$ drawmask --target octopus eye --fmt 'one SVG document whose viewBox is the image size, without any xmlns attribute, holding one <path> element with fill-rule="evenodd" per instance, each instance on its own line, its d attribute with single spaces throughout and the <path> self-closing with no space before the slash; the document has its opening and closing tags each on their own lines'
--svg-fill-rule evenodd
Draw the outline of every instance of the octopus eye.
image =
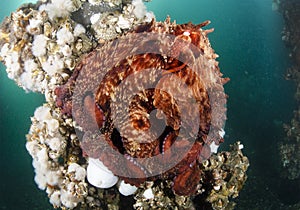
<svg viewBox="0 0 300 210">
<path fill-rule="evenodd" d="M 183 34 L 185 36 L 190 36 L 190 32 L 188 31 L 184 31 Z"/>
</svg>

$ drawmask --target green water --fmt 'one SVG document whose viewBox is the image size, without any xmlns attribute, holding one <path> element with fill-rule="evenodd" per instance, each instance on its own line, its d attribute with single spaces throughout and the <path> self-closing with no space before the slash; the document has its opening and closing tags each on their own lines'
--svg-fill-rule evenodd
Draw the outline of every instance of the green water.
<svg viewBox="0 0 300 210">
<path fill-rule="evenodd" d="M 32 209 L 41 210 L 52 209 L 48 202 L 44 192 L 38 190 L 33 180 L 34 174 L 31 162 L 31 158 L 25 148 L 25 135 L 27 134 L 31 122 L 30 119 L 36 107 L 42 104 L 45 96 L 36 94 L 27 94 L 12 81 L 7 78 L 4 66 L 0 63 L 0 144 L 1 148 L 0 157 L 1 178 L 0 187 L 0 210 L 27 210 Z M 0 3 L 0 18 L 2 23 L 3 18 L 8 15 L 20 5 L 24 2 L 30 2 L 25 0 L 13 0 L 15 1 L 2 0 Z"/>
<path fill-rule="evenodd" d="M 226 140 L 220 149 L 228 149 L 228 145 L 239 139 L 245 146 L 244 152 L 250 159 L 249 179 L 238 200 L 238 205 L 236 209 L 253 209 L 257 204 L 261 205 L 259 209 L 276 209 L 276 206 L 272 206 L 272 201 L 283 200 L 288 203 L 295 200 L 283 199 L 279 188 L 281 184 L 279 173 L 277 143 L 283 138 L 282 123 L 288 122 L 292 115 L 292 111 L 295 106 L 293 95 L 295 91 L 292 83 L 284 80 L 284 72 L 289 65 L 288 52 L 285 48 L 280 35 L 283 25 L 281 15 L 271 10 L 271 0 L 190 0 L 183 1 L 174 0 L 154 0 L 146 5 L 154 12 L 158 20 L 163 20 L 168 14 L 179 23 L 191 21 L 197 23 L 208 19 L 212 22 L 210 26 L 215 28 L 215 32 L 209 35 L 213 47 L 220 56 L 219 60 L 221 70 L 226 77 L 230 77 L 231 81 L 225 85 L 226 92 L 229 96 L 228 103 L 228 120 L 226 124 Z M 7 77 L 3 66 L 1 66 L 0 77 L 0 132 L 1 158 L 0 209 L 16 210 L 21 209 L 52 209 L 44 192 L 38 190 L 33 180 L 34 175 L 30 157 L 25 150 L 25 137 L 30 125 L 30 117 L 33 113 L 35 108 L 43 103 L 43 96 L 34 94 L 26 94 L 11 81 Z M 0 20 L 19 5 L 21 1 L 2 1 L 0 3 Z"/>
</svg>

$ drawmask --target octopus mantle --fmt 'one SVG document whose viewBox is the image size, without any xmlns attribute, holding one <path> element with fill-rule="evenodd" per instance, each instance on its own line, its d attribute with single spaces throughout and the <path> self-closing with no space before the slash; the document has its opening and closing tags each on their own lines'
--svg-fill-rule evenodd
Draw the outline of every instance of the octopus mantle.
<svg viewBox="0 0 300 210">
<path fill-rule="evenodd" d="M 202 29 L 209 21 L 196 25 L 189 23 L 179 25 L 167 18 L 164 22 L 154 22 L 141 25 L 119 39 L 107 43 L 95 49 L 80 62 L 67 83 L 55 90 L 57 107 L 61 109 L 62 113 L 74 119 L 81 128 L 82 137 L 81 146 L 83 155 L 99 159 L 115 174 L 128 183 L 138 186 L 146 180 L 169 179 L 173 180 L 173 191 L 179 195 L 191 195 L 197 193 L 197 186 L 201 177 L 200 163 L 211 156 L 211 144 L 217 145 L 224 140 L 220 133 L 223 128 L 226 117 L 226 97 L 222 85 L 229 80 L 223 78 L 219 70 L 218 63 L 215 59 L 217 57 L 210 45 L 207 35 L 212 29 L 206 30 Z M 127 51 L 132 46 L 139 46 L 135 52 L 126 55 Z M 129 93 L 134 93 L 132 97 L 128 97 Z M 143 87 L 150 82 L 151 86 Z M 139 49 L 147 49 L 147 51 L 139 51 Z M 121 56 L 120 60 L 113 59 Z M 114 63 L 110 67 L 109 62 Z"/>
</svg>

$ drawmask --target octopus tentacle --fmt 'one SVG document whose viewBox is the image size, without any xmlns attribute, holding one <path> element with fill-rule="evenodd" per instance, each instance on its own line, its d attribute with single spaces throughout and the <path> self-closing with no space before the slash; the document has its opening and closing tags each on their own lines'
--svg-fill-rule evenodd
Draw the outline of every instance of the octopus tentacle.
<svg viewBox="0 0 300 210">
<path fill-rule="evenodd" d="M 115 40 L 96 49 L 82 60 L 67 83 L 56 90 L 56 105 L 61 108 L 62 113 L 73 117 L 82 129 L 85 136 L 81 142 L 82 153 L 91 157 L 100 159 L 114 174 L 118 174 L 126 182 L 138 186 L 145 181 L 151 179 L 168 178 L 174 180 L 173 191 L 179 195 L 188 195 L 195 194 L 202 173 L 197 164 L 212 155 L 209 145 L 213 142 L 218 145 L 222 139 L 218 133 L 223 127 L 226 109 L 226 98 L 223 92 L 223 84 L 228 80 L 221 78 L 218 63 L 214 60 L 217 56 L 210 46 L 207 36 L 213 29 L 204 30 L 200 28 L 208 25 L 211 21 L 206 21 L 197 25 L 190 23 L 180 25 L 172 22 L 168 16 L 164 23 L 154 21 L 141 25 L 124 36 L 137 33 L 157 33 L 163 36 L 169 34 L 175 37 L 171 43 L 165 43 L 164 39 L 152 39 L 136 43 L 138 40 L 130 39 L 121 45 Z M 131 55 L 124 54 L 126 48 L 132 44 L 139 44 L 143 48 L 154 51 L 160 49 L 161 54 L 148 52 Z M 190 148 L 183 158 L 173 167 L 156 176 L 152 176 L 154 166 L 160 169 L 171 164 L 186 148 Z M 82 71 L 87 73 L 86 77 L 78 81 L 77 77 Z M 157 156 L 157 161 L 147 165 L 149 159 Z M 98 135 L 94 136 L 89 132 L 100 128 Z M 91 91 L 91 93 L 87 93 L 75 87 L 75 82 L 77 87 Z M 88 78 L 102 78 L 101 82 L 94 79 L 90 82 Z M 77 89 L 76 96 L 72 98 L 73 89 Z M 118 56 L 123 57 L 122 61 L 113 59 Z M 151 81 L 152 87 L 143 87 Z M 91 83 L 97 83 L 96 89 Z M 152 113 L 156 111 L 156 118 Z M 114 65 L 108 65 L 109 61 Z M 105 66 L 110 66 L 106 70 Z"/>
<path fill-rule="evenodd" d="M 208 20 L 207 20 L 201 23 L 196 25 L 196 26 L 194 27 L 199 29 L 208 25 L 212 22 Z"/>
<path fill-rule="evenodd" d="M 174 183 L 173 190 L 177 195 L 181 195 L 183 196 L 195 194 L 197 190 L 197 185 L 199 182 L 201 178 L 201 172 L 197 164 L 190 168 L 187 168 L 184 172 L 180 174 L 176 177 L 174 179 Z"/>
</svg>

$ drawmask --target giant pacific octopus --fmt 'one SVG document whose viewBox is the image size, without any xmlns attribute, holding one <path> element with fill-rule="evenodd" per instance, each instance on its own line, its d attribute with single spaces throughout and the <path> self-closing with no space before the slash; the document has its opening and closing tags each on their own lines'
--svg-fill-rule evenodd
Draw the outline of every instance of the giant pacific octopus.
<svg viewBox="0 0 300 210">
<path fill-rule="evenodd" d="M 201 170 L 199 166 L 202 161 L 210 157 L 211 153 L 211 146 L 219 145 L 223 140 L 222 131 L 226 117 L 226 97 L 222 86 L 229 80 L 222 77 L 216 60 L 217 56 L 211 47 L 207 35 L 212 29 L 201 29 L 209 24 L 209 20 L 197 25 L 191 23 L 183 24 L 177 24 L 168 18 L 163 22 L 152 21 L 139 26 L 124 35 L 125 43 L 119 40 L 113 40 L 97 48 L 85 57 L 77 66 L 67 83 L 55 89 L 56 99 L 56 105 L 60 108 L 62 113 L 74 119 L 79 126 L 82 134 L 81 146 L 83 155 L 99 159 L 115 174 L 128 183 L 138 186 L 145 181 L 163 179 L 173 180 L 172 190 L 179 195 L 192 195 L 197 193 L 198 184 L 201 178 Z M 121 55 L 128 47 L 138 45 L 150 52 Z M 183 95 L 188 95 L 194 99 L 193 103 L 180 102 L 176 99 Z M 138 88 L 149 81 L 153 81 L 154 87 L 144 88 Z M 126 97 L 127 91 L 134 89 L 138 92 L 132 97 Z M 158 37 L 157 39 L 148 39 L 136 40 L 141 36 Z M 108 60 L 115 64 L 110 68 L 103 68 Z M 122 59 L 114 60 L 116 49 Z M 144 73 L 137 78 L 130 79 L 130 75 L 136 75 L 140 73 Z M 127 111 L 122 110 L 122 102 L 127 106 Z M 186 151 L 180 159 L 176 159 L 182 151 Z M 98 81 L 98 74 L 103 74 L 102 81 Z M 121 83 L 124 87 L 119 89 L 119 96 L 116 92 Z M 158 135 L 154 132 L 158 129 L 163 130 Z M 114 151 L 123 156 L 125 158 L 120 158 Z M 175 39 L 170 39 L 166 35 L 171 35 Z M 155 156 L 157 160 L 148 160 Z M 160 169 L 162 173 L 155 173 Z M 176 80 L 181 80 L 180 85 Z M 127 79 L 126 83 L 121 82 Z M 173 164 L 175 158 L 177 162 Z M 169 40 L 167 44 L 165 40 Z M 164 38 L 155 35 L 160 35 Z"/>
</svg>

